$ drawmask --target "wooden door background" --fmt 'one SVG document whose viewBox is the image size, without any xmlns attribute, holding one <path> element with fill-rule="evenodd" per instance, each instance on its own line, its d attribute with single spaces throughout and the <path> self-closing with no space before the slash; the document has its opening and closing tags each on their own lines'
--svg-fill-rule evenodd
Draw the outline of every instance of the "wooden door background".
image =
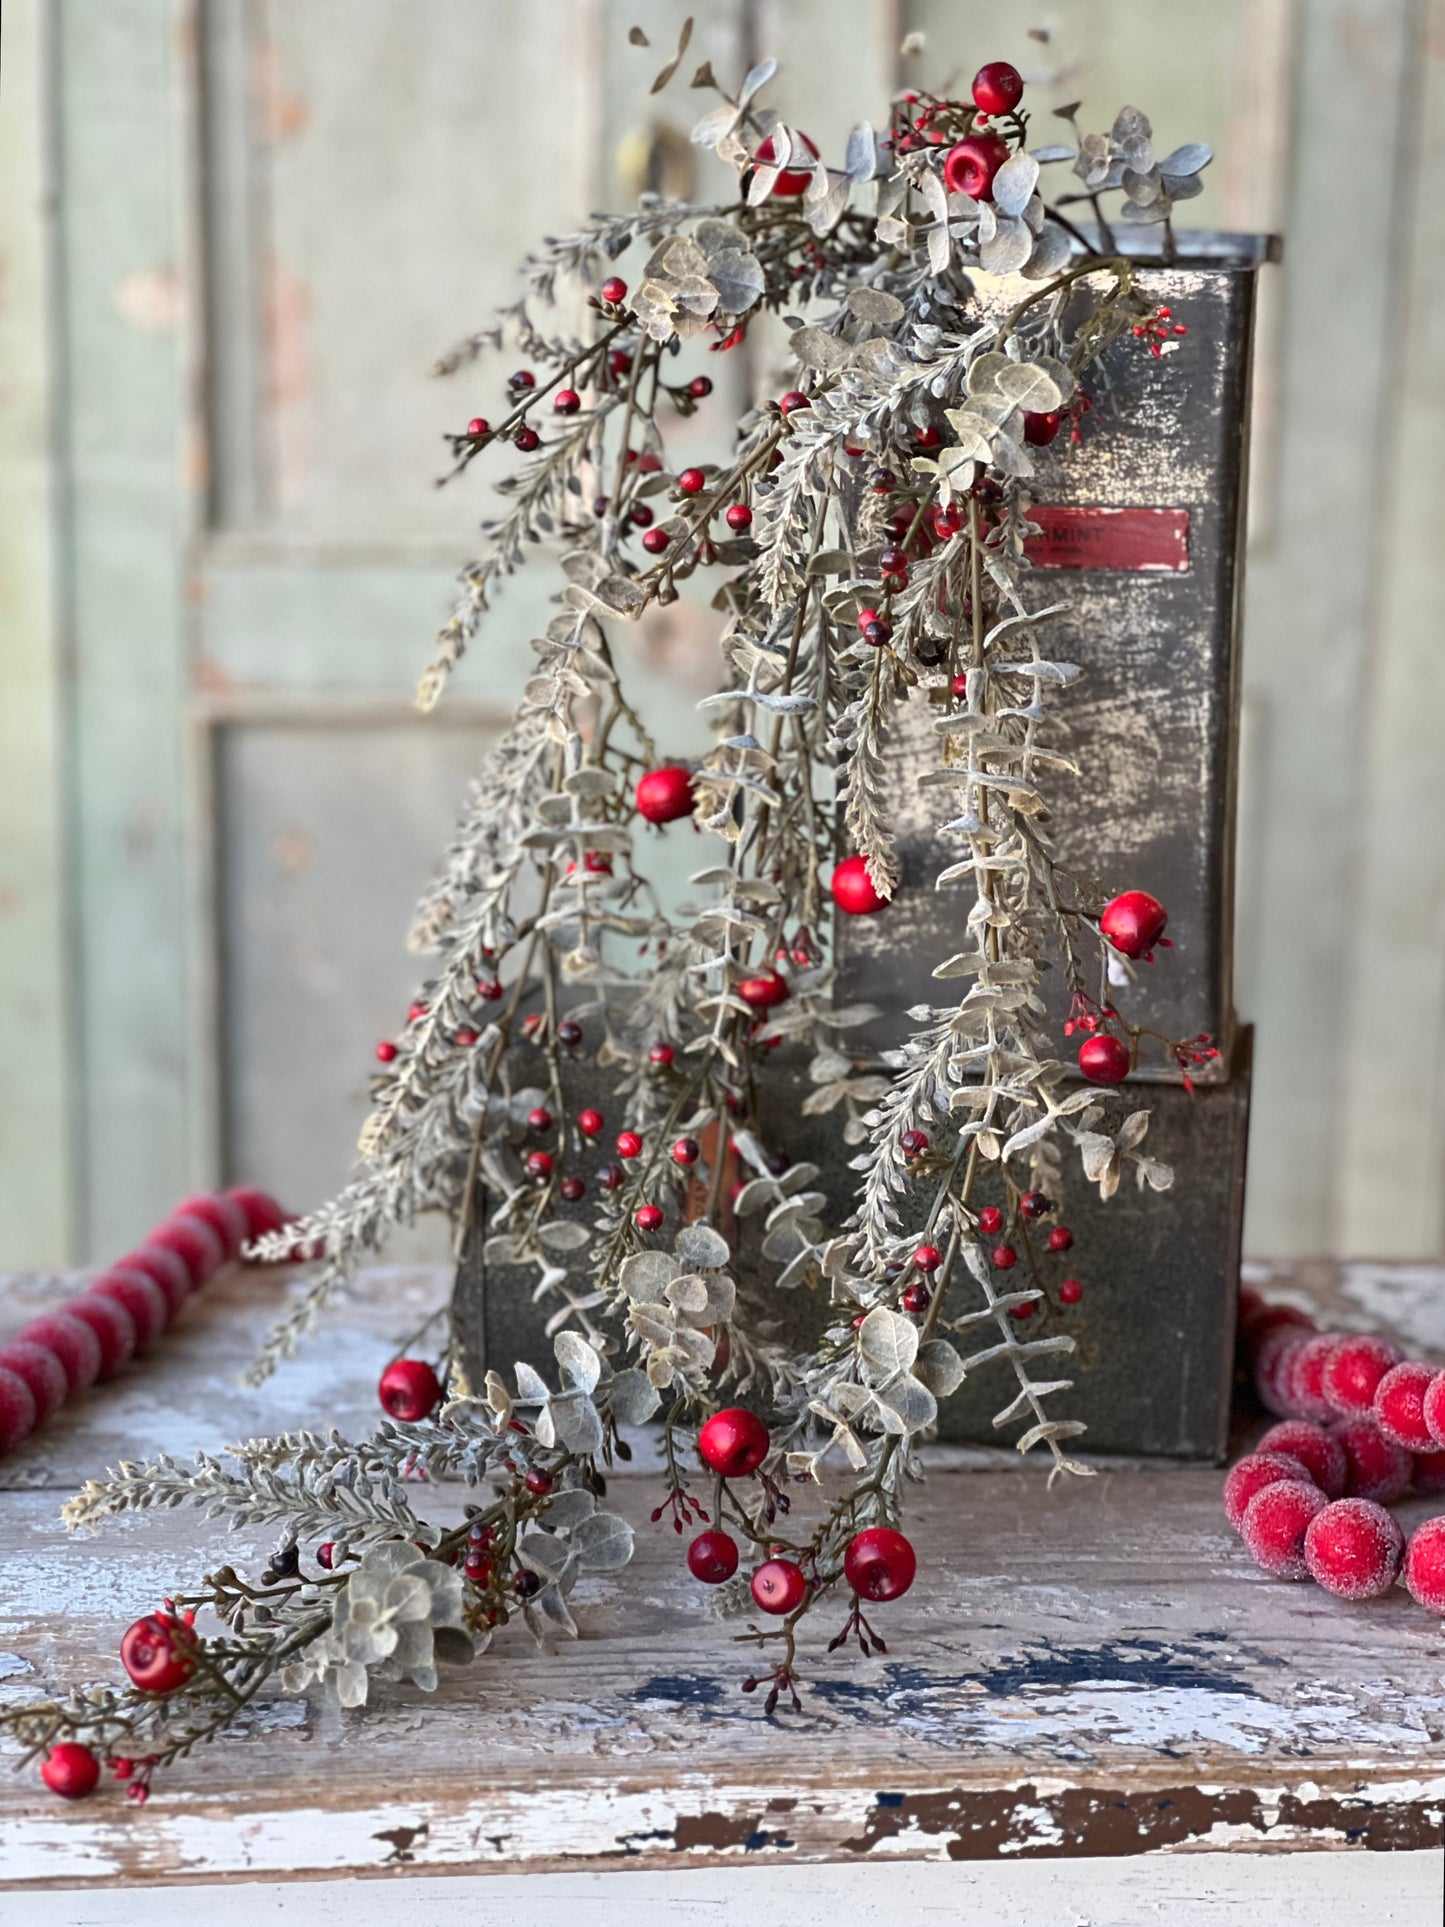
<svg viewBox="0 0 1445 1927">
<path fill-rule="evenodd" d="M 1221 156 L 1194 211 L 1203 225 L 1282 228 L 1287 260 L 1270 290 L 1259 377 L 1247 645 L 1238 999 L 1259 1027 L 1248 1249 L 1437 1257 L 1445 1247 L 1445 771 L 1437 744 L 1445 706 L 1445 0 L 1058 0 L 1032 7 L 940 0 L 152 0 L 6 0 L 0 36 L 0 1254 L 10 1265 L 114 1254 L 191 1185 L 244 1175 L 307 1203 L 345 1174 L 375 1038 L 394 1028 L 415 968 L 402 949 L 407 909 L 520 679 L 544 584 L 509 590 L 439 715 L 419 721 L 409 695 L 484 496 L 433 490 L 443 429 L 499 405 L 497 376 L 434 382 L 429 363 L 506 296 L 528 243 L 657 178 L 668 192 L 708 191 L 713 162 L 685 144 L 698 96 L 645 91 L 687 10 L 698 16 L 690 57 L 733 77 L 761 50 L 782 59 L 773 97 L 830 151 L 909 74 L 901 36 L 923 30 L 933 76 L 1006 55 L 1032 78 L 1031 102 L 1083 97 L 1096 124 L 1127 100 L 1148 108 L 1165 142 L 1204 137 Z M 643 635 L 665 741 L 698 741 L 691 703 L 711 673 L 705 626 L 674 610 Z"/>
</svg>

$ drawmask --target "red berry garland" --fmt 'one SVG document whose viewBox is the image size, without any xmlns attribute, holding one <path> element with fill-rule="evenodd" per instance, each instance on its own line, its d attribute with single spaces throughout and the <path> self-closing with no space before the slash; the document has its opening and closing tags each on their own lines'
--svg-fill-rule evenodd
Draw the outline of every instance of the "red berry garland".
<svg viewBox="0 0 1445 1927">
<path fill-rule="evenodd" d="M 1390 1513 L 1378 1504 L 1363 1498 L 1341 1498 L 1325 1505 L 1310 1522 L 1304 1539 L 1304 1558 L 1310 1576 L 1326 1590 L 1344 1599 L 1361 1600 L 1381 1596 L 1395 1584 L 1405 1549 L 1405 1535 Z"/>
</svg>

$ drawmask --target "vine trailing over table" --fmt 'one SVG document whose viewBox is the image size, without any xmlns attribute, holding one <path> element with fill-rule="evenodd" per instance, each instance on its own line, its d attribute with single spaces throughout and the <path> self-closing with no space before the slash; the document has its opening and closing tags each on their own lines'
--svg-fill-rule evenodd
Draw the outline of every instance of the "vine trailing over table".
<svg viewBox="0 0 1445 1927">
<path fill-rule="evenodd" d="M 396 1360 L 381 1380 L 388 1418 L 370 1440 L 306 1433 L 246 1443 L 221 1462 L 124 1464 L 66 1507 L 78 1529 L 122 1512 L 193 1503 L 237 1526 L 275 1526 L 279 1546 L 255 1579 L 224 1566 L 127 1634 L 130 1689 L 96 1688 L 3 1715 L 67 1792 L 101 1752 L 143 1797 L 152 1771 L 218 1730 L 273 1676 L 293 1691 L 322 1679 L 355 1706 L 376 1677 L 435 1685 L 437 1664 L 471 1659 L 513 1616 L 575 1632 L 566 1600 L 580 1572 L 625 1564 L 633 1534 L 598 1502 L 625 1429 L 659 1416 L 668 1484 L 655 1516 L 691 1533 L 688 1567 L 732 1608 L 769 1617 L 743 1634 L 768 1656 L 746 1687 L 795 1704 L 798 1625 L 842 1590 L 841 1643 L 884 1649 L 863 1610 L 908 1590 L 916 1556 L 899 1526 L 920 1443 L 965 1375 L 998 1360 L 1014 1388 L 997 1421 L 1070 1473 L 1077 1423 L 1055 1413 L 1079 1280 L 1058 1276 L 1073 1238 L 1057 1214 L 1068 1142 L 1107 1197 L 1127 1166 L 1157 1190 L 1171 1175 L 1142 1151 L 1146 1111 L 1107 1125 L 1100 1088 L 1123 1083 L 1152 1034 L 1129 1024 L 1115 999 L 1164 937 L 1164 907 L 1137 889 L 1108 902 L 1054 861 L 1048 779 L 1070 765 L 1050 731 L 1051 704 L 1079 672 L 1048 649 L 1051 617 L 1027 567 L 1032 449 L 1083 432 L 1099 358 L 1120 342 L 1162 356 L 1187 330 L 1142 296 L 1101 197 L 1123 194 L 1112 221 L 1152 227 L 1172 259 L 1171 207 L 1197 191 L 1207 148 L 1155 158 L 1148 120 L 1126 107 L 1108 132 L 1032 149 L 1019 75 L 999 61 L 980 70 L 968 100 L 904 93 L 881 131 L 860 122 L 838 167 L 758 99 L 775 69 L 766 61 L 704 116 L 693 137 L 738 172 L 738 195 L 721 206 L 645 205 L 547 244 L 526 266 L 527 294 L 440 364 L 449 373 L 495 351 L 522 356 L 495 426 L 478 417 L 450 438 L 455 471 L 521 454 L 420 687 L 423 707 L 437 702 L 503 579 L 543 547 L 560 552 L 561 590 L 512 725 L 490 758 L 416 918 L 413 942 L 437 960 L 398 1037 L 382 1041 L 358 1176 L 335 1201 L 257 1242 L 263 1258 L 312 1257 L 318 1266 L 255 1368 L 286 1357 L 395 1223 L 439 1209 L 493 1262 L 532 1266 L 553 1318 L 556 1386 L 527 1364 L 472 1385 L 459 1354 Z M 875 1013 L 834 1000 L 830 919 L 881 914 L 902 887 L 883 752 L 900 705 L 930 691 L 938 756 L 919 776 L 958 850 L 935 884 L 958 895 L 958 947 L 933 968 L 941 989 L 881 1067 L 848 1054 L 847 1032 Z M 718 740 L 700 760 L 666 760 L 625 687 L 613 643 L 649 609 L 696 591 L 719 613 L 726 687 L 706 700 Z M 714 383 L 687 353 L 722 354 L 774 327 L 792 362 L 784 392 L 748 410 L 726 460 L 674 468 L 664 426 L 707 405 Z M 768 1145 L 758 1101 L 774 1046 L 807 1051 L 808 1113 L 836 1113 L 859 1180 L 850 1216 L 829 1227 L 815 1169 Z M 710 840 L 690 909 L 665 907 L 636 854 L 654 826 L 690 819 Z M 800 1286 L 827 1297 L 827 1329 L 796 1355 L 777 1339 L 770 1294 Z M 1038 992 L 1052 950 L 1073 993 L 1068 1068 Z M 416 1506 L 437 1479 L 464 1479 L 480 1496 L 456 1527 L 430 1523 Z M 738 1223 L 758 1217 L 765 1278 L 734 1279 Z M 576 335 L 543 332 L 533 309 L 572 302 L 585 319 Z M 1070 168 L 1078 190 L 1047 202 L 1039 186 L 1046 167 Z M 1184 1068 L 1213 1054 L 1208 1039 L 1161 1041 Z M 821 1495 L 816 1524 L 801 1522 L 805 1487 Z M 585 1098 L 608 1075 L 609 1117 Z"/>
</svg>

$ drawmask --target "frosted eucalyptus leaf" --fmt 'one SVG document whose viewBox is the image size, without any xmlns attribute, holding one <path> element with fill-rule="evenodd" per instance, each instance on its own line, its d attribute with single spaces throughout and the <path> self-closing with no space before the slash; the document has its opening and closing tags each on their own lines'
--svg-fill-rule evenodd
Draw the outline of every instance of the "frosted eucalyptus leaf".
<svg viewBox="0 0 1445 1927">
<path fill-rule="evenodd" d="M 911 1435 L 933 1424 L 937 1417 L 937 1405 L 933 1394 L 914 1375 L 903 1373 L 876 1392 L 875 1403 L 886 1432 Z"/>
<path fill-rule="evenodd" d="M 918 1328 L 910 1319 L 885 1307 L 877 1307 L 866 1315 L 859 1331 L 859 1347 L 864 1366 L 871 1378 L 882 1381 L 910 1369 L 918 1352 Z"/>
<path fill-rule="evenodd" d="M 553 1350 L 565 1383 L 571 1388 L 589 1392 L 597 1385 L 603 1365 L 596 1349 L 579 1334 L 572 1331 L 561 1331 L 554 1337 Z"/>
<path fill-rule="evenodd" d="M 538 1241 L 549 1250 L 563 1252 L 578 1250 L 591 1241 L 593 1234 L 587 1226 L 574 1220 L 551 1220 L 540 1225 L 537 1232 Z"/>
<path fill-rule="evenodd" d="M 634 1426 L 642 1424 L 656 1412 L 660 1403 L 659 1393 L 643 1371 L 629 1368 L 616 1373 L 607 1386 L 608 1404 L 614 1418 L 619 1425 Z"/>
<path fill-rule="evenodd" d="M 916 1377 L 938 1399 L 946 1398 L 959 1388 L 964 1376 L 964 1363 L 954 1346 L 943 1338 L 930 1339 L 920 1347 L 913 1370 Z"/>
<path fill-rule="evenodd" d="M 992 200 L 1001 213 L 1010 216 L 1020 216 L 1032 195 L 1039 177 L 1039 165 L 1037 159 L 1026 150 L 1021 149 L 1013 154 L 996 172 L 992 186 Z"/>
<path fill-rule="evenodd" d="M 676 1261 L 690 1269 L 705 1270 L 721 1268 L 730 1261 L 731 1249 L 726 1239 L 711 1226 L 699 1223 L 683 1227 L 678 1233 L 674 1246 Z"/>
<path fill-rule="evenodd" d="M 571 1533 L 571 1544 L 580 1565 L 586 1569 L 601 1571 L 616 1570 L 626 1565 L 632 1557 L 634 1538 L 631 1526 L 615 1513 L 599 1512 L 578 1524 Z"/>
</svg>

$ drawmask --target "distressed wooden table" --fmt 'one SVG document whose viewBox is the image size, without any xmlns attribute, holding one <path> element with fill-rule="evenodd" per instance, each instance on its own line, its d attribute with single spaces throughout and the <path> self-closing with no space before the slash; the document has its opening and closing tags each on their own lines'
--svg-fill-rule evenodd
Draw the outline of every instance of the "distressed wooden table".
<svg viewBox="0 0 1445 1927">
<path fill-rule="evenodd" d="M 462 1874 L 890 1863 L 969 1863 L 1339 1848 L 1329 1890 L 1339 1897 L 1364 1855 L 1404 1849 L 1367 1876 L 1378 1901 L 1391 1864 L 1437 1867 L 1445 1792 L 1445 1660 L 1441 1628 L 1400 1593 L 1361 1607 L 1267 1579 L 1250 1565 L 1222 1519 L 1216 1470 L 1100 1461 L 1098 1478 L 1046 1493 L 1042 1474 L 1008 1456 L 954 1451 L 936 1468 L 912 1523 L 925 1583 L 880 1615 L 890 1652 L 875 1661 L 807 1651 L 804 1714 L 770 1722 L 738 1686 L 749 1659 L 687 1576 L 672 1532 L 647 1524 L 655 1485 L 644 1471 L 614 1480 L 613 1499 L 638 1525 L 638 1559 L 618 1580 L 587 1582 L 573 1600 L 582 1639 L 542 1656 L 520 1627 L 433 1698 L 394 1687 L 364 1714 L 277 1699 L 168 1777 L 142 1812 L 110 1793 L 69 1808 L 44 1793 L 33 1772 L 0 1775 L 0 1888 L 90 1890 L 120 1884 Z M 244 1272 L 217 1280 L 143 1366 L 80 1402 L 0 1465 L 0 1694 L 18 1695 L 110 1669 L 123 1625 L 217 1555 L 216 1529 L 191 1514 L 165 1514 L 73 1540 L 58 1526 L 58 1504 L 96 1467 L 158 1447 L 180 1454 L 331 1415 L 343 1431 L 370 1423 L 378 1365 L 440 1288 L 435 1272 L 374 1272 L 352 1313 L 258 1395 L 238 1388 L 239 1370 L 285 1287 Z M 1346 1324 L 1390 1326 L 1417 1347 L 1445 1353 L 1445 1273 L 1435 1269 L 1317 1265 L 1273 1276 L 1272 1289 Z M 74 1288 L 59 1277 L 0 1279 L 0 1332 Z"/>
</svg>

